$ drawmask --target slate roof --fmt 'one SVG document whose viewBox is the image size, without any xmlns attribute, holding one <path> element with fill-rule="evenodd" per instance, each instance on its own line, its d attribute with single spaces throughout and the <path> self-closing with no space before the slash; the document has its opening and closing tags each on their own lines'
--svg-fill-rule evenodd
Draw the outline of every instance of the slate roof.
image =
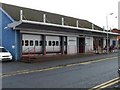
<svg viewBox="0 0 120 90">
<path fill-rule="evenodd" d="M 43 14 L 46 14 L 46 20 L 47 18 L 46 22 L 49 23 L 57 24 L 61 25 L 62 23 L 62 19 L 61 19 L 63 16 L 64 20 L 64 24 L 69 26 L 73 26 L 76 27 L 76 22 L 78 19 L 79 25 L 77 25 L 81 28 L 93 29 L 92 28 L 92 23 L 86 20 L 75 18 L 67 16 L 57 14 L 43 11 L 31 9 L 17 6 L 6 4 L 2 3 L 2 7 L 14 20 L 19 21 L 20 19 L 20 10 L 23 10 L 24 19 L 27 20 L 41 22 L 43 22 Z M 100 31 L 104 30 L 100 27 L 94 24 L 94 29 L 96 30 L 100 30 Z"/>
</svg>

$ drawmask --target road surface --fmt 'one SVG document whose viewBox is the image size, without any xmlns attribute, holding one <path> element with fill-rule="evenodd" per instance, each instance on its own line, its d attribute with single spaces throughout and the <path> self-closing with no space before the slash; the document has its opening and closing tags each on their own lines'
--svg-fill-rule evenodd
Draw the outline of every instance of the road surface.
<svg viewBox="0 0 120 90">
<path fill-rule="evenodd" d="M 118 67 L 118 59 L 116 53 L 114 56 L 105 58 L 103 59 L 89 61 L 82 63 L 81 61 L 80 63 L 78 62 L 71 64 L 70 63 L 62 66 L 48 67 L 43 69 L 39 68 L 35 69 L 34 67 L 31 67 L 30 70 L 23 70 L 14 71 L 11 73 L 8 71 L 2 71 L 5 73 L 1 76 L 2 78 L 2 84 L 3 88 L 92 88 L 96 86 L 101 84 L 110 80 L 118 77 L 117 71 Z M 8 62 L 8 63 L 12 63 L 13 62 Z M 3 64 L 4 67 L 4 64 L 8 64 L 6 63 Z M 46 65 L 49 65 L 49 61 L 48 64 Z M 75 60 L 74 58 L 73 60 Z M 62 62 L 64 62 L 63 60 Z M 39 65 L 38 63 L 37 65 Z"/>
</svg>

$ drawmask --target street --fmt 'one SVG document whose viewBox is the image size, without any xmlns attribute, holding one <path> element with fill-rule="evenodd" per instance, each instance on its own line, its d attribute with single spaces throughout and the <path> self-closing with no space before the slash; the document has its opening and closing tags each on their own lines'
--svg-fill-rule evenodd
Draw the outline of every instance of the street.
<svg viewBox="0 0 120 90">
<path fill-rule="evenodd" d="M 118 61 L 117 54 L 113 54 L 105 58 L 106 57 L 97 60 L 92 57 L 85 57 L 81 59 L 87 58 L 85 59 L 92 59 L 89 61 L 83 62 L 69 63 L 65 65 L 57 66 L 51 66 L 52 61 L 50 62 L 44 62 L 44 64 L 47 63 L 46 65 L 49 65 L 50 63 L 50 66 L 42 69 L 39 65 L 41 65 L 40 63 L 38 64 L 32 63 L 35 64 L 33 65 L 26 63 L 22 63 L 24 64 L 25 68 L 24 66 L 23 68 L 22 66 L 20 70 L 19 64 L 20 64 L 21 66 L 22 62 L 17 62 L 13 64 L 19 63 L 18 64 L 18 65 L 13 65 L 13 72 L 12 70 L 12 66 L 11 66 L 13 62 L 8 62 L 3 63 L 3 69 L 2 84 L 3 88 L 92 88 L 94 87 L 110 80 L 118 77 L 117 68 L 118 70 Z M 53 65 L 59 62 L 55 61 L 57 62 L 53 62 Z M 10 67 L 10 69 L 4 69 L 7 68 Z M 76 58 L 78 59 L 76 60 L 82 60 L 80 59 Z M 18 66 L 19 68 L 19 70 L 17 70 Z M 99 54 L 98 57 L 101 57 Z M 63 61 L 60 62 L 64 62 L 64 59 Z M 29 65 L 27 66 L 26 67 L 25 65 Z M 75 59 L 72 60 L 75 61 Z M 7 66 L 7 67 L 4 66 L 8 65 Z M 29 68 L 30 67 L 31 65 L 31 68 Z M 68 59 L 67 61 L 69 61 Z M 35 65 L 35 67 L 32 66 L 34 66 Z M 28 71 L 28 67 L 29 69 Z M 66 64 L 66 61 L 65 62 Z M 15 68 L 16 67 L 16 70 Z"/>
</svg>

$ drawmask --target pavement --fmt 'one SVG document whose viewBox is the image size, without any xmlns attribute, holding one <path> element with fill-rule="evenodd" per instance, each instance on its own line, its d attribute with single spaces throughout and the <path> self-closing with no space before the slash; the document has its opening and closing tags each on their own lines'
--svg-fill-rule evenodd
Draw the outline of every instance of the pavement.
<svg viewBox="0 0 120 90">
<path fill-rule="evenodd" d="M 27 63 L 37 63 L 42 62 L 55 61 L 60 61 L 63 60 L 61 61 L 68 60 L 69 60 L 68 63 L 72 60 L 73 61 L 72 59 L 75 59 L 73 58 L 77 59 L 76 58 L 81 59 L 80 61 L 84 62 L 85 61 L 89 61 L 89 59 L 82 60 L 84 58 L 89 57 L 93 59 L 97 59 L 104 58 L 114 55 L 116 53 L 110 53 L 108 54 L 104 53 L 100 54 L 90 53 L 82 53 L 80 54 L 79 54 L 75 55 L 77 54 L 73 55 L 60 55 L 62 54 L 54 55 L 55 54 L 51 55 L 47 55 L 43 56 L 39 55 L 37 57 L 37 54 L 35 58 L 33 54 L 33 57 L 32 54 L 30 60 L 28 60 L 28 58 L 21 60 L 20 61 Z M 75 60 L 75 62 L 78 61 L 79 61 L 79 60 Z M 117 53 L 116 54 L 117 56 Z"/>
<path fill-rule="evenodd" d="M 72 55 L 60 56 L 62 55 L 56 56 L 47 56 L 43 58 L 43 57 L 38 58 L 39 62 L 33 63 L 27 63 L 18 61 L 16 62 L 17 61 L 11 62 L 3 62 L 2 65 L 2 72 L 5 73 L 13 72 L 18 71 L 36 69 L 42 69 L 46 68 L 55 67 L 57 66 L 70 64 L 84 62 L 102 59 L 104 58 L 108 58 L 117 56 L 119 54 L 115 53 L 112 53 L 108 54 L 86 54 Z"/>
</svg>

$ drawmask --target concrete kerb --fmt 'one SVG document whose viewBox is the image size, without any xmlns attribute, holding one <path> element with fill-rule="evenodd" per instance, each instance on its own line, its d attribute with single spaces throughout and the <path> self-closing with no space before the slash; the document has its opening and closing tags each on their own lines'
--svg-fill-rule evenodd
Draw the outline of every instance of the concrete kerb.
<svg viewBox="0 0 120 90">
<path fill-rule="evenodd" d="M 81 53 L 83 54 L 71 55 L 50 55 L 42 56 L 38 55 L 36 59 L 31 59 L 30 62 L 27 60 L 26 59 L 25 63 L 37 63 L 43 62 L 54 61 L 63 60 L 67 60 L 77 58 L 75 59 L 80 58 L 82 58 L 91 56 L 95 56 L 97 54 L 91 53 L 83 53 L 85 54 Z M 23 61 L 21 60 L 20 60 L 21 62 Z M 28 61 L 29 62 L 27 62 L 27 61 Z"/>
<path fill-rule="evenodd" d="M 106 58 L 115 53 L 117 53 L 115 52 L 113 53 L 109 53 L 109 55 L 105 53 L 98 54 L 92 53 L 88 53 L 73 55 L 60 55 L 46 56 L 38 56 L 38 58 L 37 59 L 33 61 L 31 59 L 31 62 L 24 62 L 27 63 L 38 63 L 49 62 L 53 62 L 53 61 L 57 62 L 61 61 L 65 61 L 69 63 L 70 63 L 71 59 L 73 59 L 77 59 L 73 61 L 73 60 L 71 61 L 76 63 L 77 62 L 84 62 L 96 60 Z M 86 60 L 82 60 L 82 58 L 89 58 Z M 90 56 L 91 59 L 89 59 Z M 80 60 L 77 60 L 78 59 Z"/>
<path fill-rule="evenodd" d="M 85 63 L 83 62 L 93 61 L 100 60 L 100 59 L 113 57 L 117 55 L 117 53 L 110 53 L 109 55 L 105 54 L 91 54 L 93 55 L 89 54 L 89 56 L 87 55 L 86 54 L 81 56 L 82 57 L 77 57 L 76 59 L 76 57 L 65 59 L 65 58 L 61 60 L 60 58 L 55 60 L 51 60 L 43 61 L 36 63 L 28 63 L 18 62 L 14 62 L 8 63 L 10 62 L 3 64 L 3 73 L 15 72 L 21 70 L 19 71 L 24 70 L 33 70 L 40 69 L 44 69 L 52 67 L 65 66 L 70 64 Z"/>
</svg>

